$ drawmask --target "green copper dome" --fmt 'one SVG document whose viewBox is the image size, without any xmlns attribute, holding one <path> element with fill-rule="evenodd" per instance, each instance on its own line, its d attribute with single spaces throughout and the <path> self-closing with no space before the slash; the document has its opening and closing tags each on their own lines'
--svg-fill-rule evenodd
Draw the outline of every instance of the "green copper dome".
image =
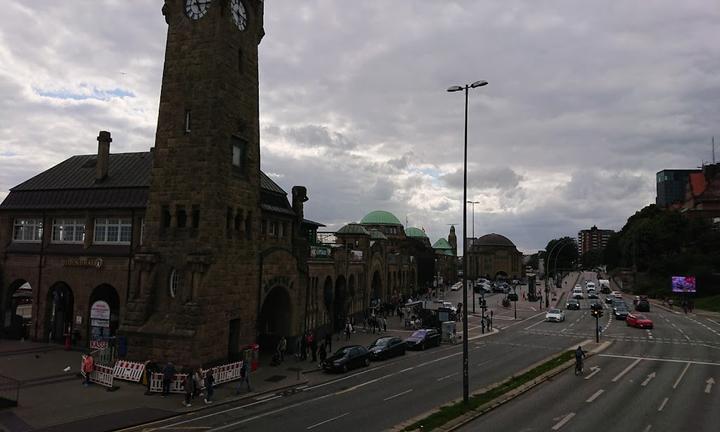
<svg viewBox="0 0 720 432">
<path fill-rule="evenodd" d="M 446 250 L 452 250 L 453 248 L 448 241 L 444 238 L 440 238 L 434 243 L 432 247 L 435 249 Z"/>
<path fill-rule="evenodd" d="M 371 240 L 387 240 L 387 238 L 383 233 L 376 229 L 372 229 L 369 231 Z"/>
<path fill-rule="evenodd" d="M 360 223 L 366 225 L 402 225 L 400 221 L 393 214 L 389 212 L 380 210 L 376 210 L 369 213 L 362 219 Z"/>
<path fill-rule="evenodd" d="M 405 229 L 405 233 L 407 237 L 420 238 L 427 238 L 427 237 L 426 233 L 422 230 L 418 228 L 414 227 L 409 227 Z"/>
<path fill-rule="evenodd" d="M 370 235 L 366 229 L 361 225 L 355 223 L 351 223 L 344 226 L 339 230 L 335 233 L 341 235 L 345 234 L 346 235 Z"/>
</svg>

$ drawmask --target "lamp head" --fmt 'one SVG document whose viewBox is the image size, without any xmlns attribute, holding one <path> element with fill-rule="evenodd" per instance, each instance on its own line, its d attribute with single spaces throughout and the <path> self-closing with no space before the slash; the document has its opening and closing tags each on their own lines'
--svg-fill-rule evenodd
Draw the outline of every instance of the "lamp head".
<svg viewBox="0 0 720 432">
<path fill-rule="evenodd" d="M 487 85 L 489 83 L 486 81 L 484 81 L 480 80 L 482 81 L 477 81 L 471 84 L 470 86 L 471 88 L 475 88 Z"/>
<path fill-rule="evenodd" d="M 447 89 L 448 92 L 454 92 L 463 90 L 463 87 L 455 85 L 456 86 L 452 86 Z"/>
</svg>

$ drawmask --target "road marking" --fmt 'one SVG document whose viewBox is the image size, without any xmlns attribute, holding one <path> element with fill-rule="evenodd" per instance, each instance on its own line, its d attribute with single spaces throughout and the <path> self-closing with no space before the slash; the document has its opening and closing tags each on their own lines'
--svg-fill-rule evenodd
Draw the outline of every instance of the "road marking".
<svg viewBox="0 0 720 432">
<path fill-rule="evenodd" d="M 388 401 L 398 397 L 409 393 L 413 391 L 413 389 L 410 389 L 405 391 L 389 397 L 382 400 L 387 401 Z"/>
<path fill-rule="evenodd" d="M 666 397 L 661 404 L 658 409 L 658 412 L 661 412 L 667 403 L 669 399 L 670 398 Z"/>
<path fill-rule="evenodd" d="M 714 379 L 711 376 L 706 382 L 705 393 L 710 395 L 712 387 L 715 383 Z"/>
<path fill-rule="evenodd" d="M 690 366 L 690 363 L 687 363 L 680 375 L 672 386 L 673 390 L 676 389 L 679 384 L 684 376 L 686 372 Z"/>
<path fill-rule="evenodd" d="M 644 387 L 647 386 L 647 385 L 650 381 L 656 377 L 656 373 L 654 372 L 650 373 L 640 386 Z"/>
<path fill-rule="evenodd" d="M 257 405 L 263 403 L 268 402 L 275 399 L 281 398 L 281 396 L 273 396 L 275 397 L 268 398 L 248 404 L 213 413 L 198 417 L 194 417 L 190 419 L 174 423 L 157 428 L 158 429 L 174 428 L 175 426 L 207 418 L 211 417 L 228 412 L 240 409 Z M 149 430 L 154 430 L 153 428 Z"/>
<path fill-rule="evenodd" d="M 598 354 L 602 357 L 619 358 L 634 359 L 650 361 L 656 361 L 676 363 L 688 363 L 692 364 L 703 365 L 720 366 L 720 363 L 715 362 L 703 361 L 698 361 L 675 359 L 656 358 L 648 357 L 641 357 L 621 355 L 609 354 Z"/>
<path fill-rule="evenodd" d="M 575 416 L 575 413 L 570 413 L 566 416 L 551 428 L 556 431 L 558 430 L 570 420 Z"/>
<path fill-rule="evenodd" d="M 307 427 L 306 430 L 310 430 L 321 425 L 328 423 L 346 416 L 350 414 L 350 412 L 346 412 L 346 413 L 340 415 L 332 418 L 313 425 Z"/>
<path fill-rule="evenodd" d="M 274 393 L 266 395 L 260 396 L 253 398 L 258 401 L 263 401 L 266 399 L 276 396 L 276 394 Z"/>
<path fill-rule="evenodd" d="M 536 323 L 529 326 L 523 329 L 525 330 L 529 330 L 529 329 L 545 322 L 544 318 L 543 320 L 539 321 Z"/>
<path fill-rule="evenodd" d="M 585 401 L 588 403 L 590 403 L 592 402 L 604 392 L 604 390 L 602 389 L 600 389 L 589 398 Z"/>
<path fill-rule="evenodd" d="M 616 382 L 620 379 L 633 368 L 641 361 L 644 359 L 642 358 L 636 358 L 636 360 L 631 364 L 627 367 L 615 377 L 612 380 L 612 382 Z"/>
<path fill-rule="evenodd" d="M 545 314 L 545 312 L 539 312 L 539 313 L 524 319 L 516 322 L 505 327 L 506 329 L 518 324 L 519 324 Z M 497 317 L 498 316 L 494 317 L 497 318 Z"/>
<path fill-rule="evenodd" d="M 437 379 L 438 382 L 449 378 L 454 376 L 458 375 L 458 373 L 455 373 L 441 377 Z"/>
<path fill-rule="evenodd" d="M 589 375 L 585 377 L 585 380 L 587 380 L 594 376 L 596 374 L 602 369 L 600 368 L 596 366 L 590 368 L 592 371 Z"/>
<path fill-rule="evenodd" d="M 651 430 L 652 426 L 651 424 L 648 424 L 646 428 L 642 431 L 645 432 L 649 432 Z"/>
</svg>

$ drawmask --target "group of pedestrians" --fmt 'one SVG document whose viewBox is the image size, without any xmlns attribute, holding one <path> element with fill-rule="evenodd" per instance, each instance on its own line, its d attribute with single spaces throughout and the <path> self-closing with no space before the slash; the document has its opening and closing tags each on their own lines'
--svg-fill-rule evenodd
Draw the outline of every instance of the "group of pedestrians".
<svg viewBox="0 0 720 432">
<path fill-rule="evenodd" d="M 215 384 L 215 379 L 212 367 L 204 370 L 200 367 L 183 370 L 182 388 L 184 392 L 183 406 L 192 407 L 192 399 L 201 398 L 205 404 L 209 404 L 213 403 L 213 399 Z M 162 375 L 162 397 L 168 397 L 174 379 L 177 374 L 177 370 L 172 362 L 167 362 L 161 371 Z M 249 374 L 249 369 L 246 362 L 242 362 L 240 369 L 240 380 L 235 394 L 239 394 L 244 385 L 248 392 L 252 391 Z"/>
</svg>

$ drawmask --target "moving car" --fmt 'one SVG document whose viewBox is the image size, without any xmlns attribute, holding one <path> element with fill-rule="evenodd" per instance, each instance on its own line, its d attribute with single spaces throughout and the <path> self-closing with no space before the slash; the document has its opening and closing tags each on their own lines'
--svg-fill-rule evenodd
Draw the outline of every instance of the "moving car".
<svg viewBox="0 0 720 432">
<path fill-rule="evenodd" d="M 613 308 L 613 312 L 616 319 L 620 320 L 624 320 L 629 314 L 629 310 L 626 305 L 622 304 L 623 305 L 618 305 Z"/>
<path fill-rule="evenodd" d="M 450 289 L 453 291 L 457 291 L 461 289 L 462 287 L 462 282 L 459 282 L 453 285 L 452 285 Z"/>
<path fill-rule="evenodd" d="M 588 291 L 588 299 L 597 299 L 599 298 L 595 291 L 594 290 L 592 291 Z"/>
<path fill-rule="evenodd" d="M 326 371 L 333 372 L 333 371 L 346 372 L 350 369 L 358 367 L 367 366 L 370 364 L 370 354 L 365 347 L 358 345 L 352 345 L 339 348 L 334 354 L 326 359 L 322 364 L 322 368 Z"/>
<path fill-rule="evenodd" d="M 405 355 L 406 351 L 406 343 L 401 339 L 397 337 L 382 337 L 375 340 L 368 348 L 371 360 L 379 360 L 401 355 Z"/>
<path fill-rule="evenodd" d="M 566 309 L 569 310 L 580 310 L 580 304 L 578 300 L 573 298 L 571 299 L 569 299 L 566 304 Z"/>
<path fill-rule="evenodd" d="M 653 328 L 653 321 L 645 316 L 641 314 L 628 314 L 626 318 L 626 322 L 628 326 L 640 328 L 651 329 Z"/>
<path fill-rule="evenodd" d="M 428 347 L 435 346 L 439 346 L 441 341 L 440 334 L 436 329 L 420 329 L 412 333 L 405 341 L 407 349 L 416 349 L 423 350 Z"/>
<path fill-rule="evenodd" d="M 616 299 L 611 295 L 607 295 L 605 299 L 605 303 L 610 304 L 612 304 L 614 299 Z"/>
<path fill-rule="evenodd" d="M 648 300 L 646 300 L 640 299 L 635 306 L 635 310 L 639 312 L 650 312 L 650 305 Z"/>
<path fill-rule="evenodd" d="M 582 290 L 582 288 L 576 287 L 573 291 L 572 298 L 575 299 L 582 299 L 584 298 Z"/>
<path fill-rule="evenodd" d="M 554 309 L 549 309 L 546 313 L 545 320 L 549 322 L 561 322 L 565 320 L 565 315 L 563 311 L 562 310 L 553 308 Z"/>
<path fill-rule="evenodd" d="M 623 299 L 622 298 L 622 294 L 620 292 L 614 291 L 610 294 L 615 298 Z"/>
<path fill-rule="evenodd" d="M 587 282 L 586 283 L 586 289 L 589 290 L 595 290 L 595 283 L 590 281 L 589 281 Z"/>
</svg>

